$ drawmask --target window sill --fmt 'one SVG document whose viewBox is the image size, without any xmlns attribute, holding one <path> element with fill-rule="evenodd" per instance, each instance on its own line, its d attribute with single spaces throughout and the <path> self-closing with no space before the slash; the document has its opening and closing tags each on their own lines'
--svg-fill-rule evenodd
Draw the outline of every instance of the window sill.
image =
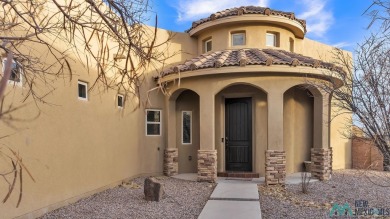
<svg viewBox="0 0 390 219">
<path fill-rule="evenodd" d="M 17 86 L 18 87 L 22 87 L 23 84 L 21 80 L 21 82 L 17 82 L 10 80 L 8 80 L 8 84 L 13 86 L 16 87 Z"/>
<path fill-rule="evenodd" d="M 79 100 L 87 102 L 88 100 L 89 99 L 85 98 L 78 97 L 78 101 Z"/>
</svg>

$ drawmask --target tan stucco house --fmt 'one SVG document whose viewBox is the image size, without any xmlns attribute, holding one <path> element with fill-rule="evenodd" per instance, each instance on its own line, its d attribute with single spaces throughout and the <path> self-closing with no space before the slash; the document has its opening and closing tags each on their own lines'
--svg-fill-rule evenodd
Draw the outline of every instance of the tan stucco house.
<svg viewBox="0 0 390 219">
<path fill-rule="evenodd" d="M 168 66 L 164 67 L 161 75 L 151 71 L 140 88 L 140 93 L 145 93 L 158 86 L 166 92 L 150 92 L 148 96 L 150 104 L 133 110 L 126 110 L 132 103 L 123 101 L 123 97 L 116 91 L 88 91 L 88 87 L 94 80 L 94 76 L 85 72 L 83 63 L 75 63 L 76 74 L 70 84 L 64 85 L 63 81 L 56 82 L 57 90 L 46 98 L 60 106 L 42 106 L 40 117 L 27 123 L 17 124 L 21 131 L 3 141 L 20 152 L 37 182 L 25 182 L 23 202 L 17 210 L 14 206 L 17 196 L 5 204 L 0 205 L 0 211 L 6 218 L 19 217 L 34 217 L 78 199 L 119 184 L 122 180 L 142 175 L 174 175 L 180 173 L 197 173 L 200 181 L 214 182 L 218 174 L 223 175 L 232 173 L 253 174 L 265 177 L 267 184 L 283 184 L 286 174 L 304 171 L 303 161 L 312 161 L 311 170 L 314 176 L 322 180 L 330 179 L 332 169 L 351 168 L 351 144 L 340 132 L 349 113 L 332 120 L 331 96 L 310 85 L 310 80 L 319 81 L 338 80 L 325 72 L 343 70 L 332 64 L 332 47 L 306 38 L 306 22 L 295 17 L 294 13 L 277 11 L 267 8 L 251 6 L 229 9 L 212 14 L 208 17 L 194 22 L 191 28 L 183 33 L 175 33 L 166 52 L 179 54 L 167 59 Z M 22 98 L 23 89 L 23 85 L 12 87 L 15 102 Z M 35 115 L 37 108 L 27 107 L 17 112 L 21 115 Z M 158 36 L 163 39 L 170 33 L 166 30 L 158 29 Z M 147 97 L 142 95 L 136 101 L 144 103 Z M 12 130 L 7 126 L 0 124 L 0 129 L 6 131 Z M 0 185 L 1 189 L 8 185 Z"/>
</svg>

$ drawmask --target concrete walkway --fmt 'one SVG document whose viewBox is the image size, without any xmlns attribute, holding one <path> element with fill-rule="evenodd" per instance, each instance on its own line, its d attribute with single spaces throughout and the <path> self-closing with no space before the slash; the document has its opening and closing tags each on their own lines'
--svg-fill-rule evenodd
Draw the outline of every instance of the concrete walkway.
<svg viewBox="0 0 390 219">
<path fill-rule="evenodd" d="M 201 213 L 198 219 L 225 219 L 234 218 L 257 219 L 261 218 L 261 214 L 258 190 L 257 183 L 253 181 L 241 180 L 235 180 L 219 178 L 217 182 L 218 183 Z"/>
<path fill-rule="evenodd" d="M 243 218 L 247 219 L 261 218 L 261 214 L 258 189 L 256 184 L 264 184 L 264 177 L 249 179 L 230 178 L 218 177 L 217 181 L 217 185 L 201 213 L 198 219 L 216 219 Z M 286 184 L 297 184 L 301 183 L 301 173 L 294 173 L 292 174 L 288 174 L 286 178 Z M 188 174 L 180 174 L 172 177 L 184 180 L 197 181 L 197 173 L 190 173 Z M 310 183 L 318 181 L 317 179 L 311 179 Z"/>
</svg>

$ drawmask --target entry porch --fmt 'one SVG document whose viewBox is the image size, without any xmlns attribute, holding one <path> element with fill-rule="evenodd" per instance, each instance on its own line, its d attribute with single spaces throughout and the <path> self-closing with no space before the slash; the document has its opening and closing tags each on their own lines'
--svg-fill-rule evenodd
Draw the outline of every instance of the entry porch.
<svg viewBox="0 0 390 219">
<path fill-rule="evenodd" d="M 167 87 L 171 94 L 166 99 L 166 113 L 167 147 L 164 154 L 164 173 L 169 176 L 175 175 L 179 173 L 197 173 L 197 180 L 215 182 L 218 174 L 241 172 L 258 175 L 264 177 L 267 184 L 285 184 L 286 174 L 304 171 L 303 161 L 312 161 L 312 175 L 321 180 L 329 179 L 332 169 L 332 151 L 329 145 L 329 96 L 315 88 L 306 84 L 302 77 L 270 76 L 256 77 L 249 75 L 240 76 L 234 75 L 195 78 L 196 80 L 182 80 L 180 86 L 173 84 Z"/>
</svg>

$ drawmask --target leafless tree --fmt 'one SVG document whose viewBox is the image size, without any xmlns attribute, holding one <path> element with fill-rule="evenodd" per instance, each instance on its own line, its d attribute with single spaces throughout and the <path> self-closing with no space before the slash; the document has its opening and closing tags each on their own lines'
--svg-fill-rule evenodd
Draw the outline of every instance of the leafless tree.
<svg viewBox="0 0 390 219">
<path fill-rule="evenodd" d="M 389 33 L 390 27 L 390 1 L 377 0 L 373 4 L 365 13 L 372 17 L 371 27 L 375 26 L 375 22 L 380 22 L 381 27 L 377 29 L 376 33 L 372 34 L 361 43 L 357 45 L 353 58 L 347 55 L 340 49 L 334 49 L 334 55 L 337 65 L 343 67 L 344 71 L 337 71 L 327 72 L 324 74 L 332 74 L 333 78 L 338 78 L 327 83 L 315 84 L 322 90 L 332 95 L 332 104 L 337 111 L 333 112 L 336 115 L 353 112 L 353 124 L 360 127 L 365 137 L 372 139 L 375 145 L 382 153 L 384 157 L 384 170 L 390 171 L 390 69 L 390 37 Z M 343 86 L 340 88 L 340 80 Z"/>
<path fill-rule="evenodd" d="M 139 96 L 139 88 L 143 82 L 145 72 L 158 67 L 168 58 L 164 55 L 165 43 L 170 40 L 170 36 L 163 40 L 157 40 L 157 16 L 154 27 L 144 25 L 149 8 L 148 0 L 103 0 L 99 1 L 87 0 L 0 0 L 0 55 L 3 59 L 3 69 L 0 82 L 0 122 L 16 120 L 10 115 L 19 108 L 3 104 L 6 94 L 7 86 L 13 86 L 22 79 L 24 90 L 24 102 L 28 99 L 37 104 L 46 102 L 45 97 L 55 89 L 53 82 L 59 79 L 71 80 L 74 71 L 72 67 L 75 62 L 82 63 L 90 74 L 95 74 L 95 80 L 90 89 L 101 86 L 105 89 L 115 89 L 125 94 L 125 99 L 130 96 Z M 18 153 L 11 149 L 3 146 L 0 150 L 0 155 L 10 160 L 10 170 L 0 174 L 0 179 L 7 181 L 9 188 L 3 201 L 7 201 L 15 186 L 15 181 L 19 178 L 21 182 L 23 170 L 29 173 Z M 20 183 L 20 197 L 18 205 L 22 196 L 22 188 Z M 10 79 L 16 83 L 9 83 Z"/>
</svg>

